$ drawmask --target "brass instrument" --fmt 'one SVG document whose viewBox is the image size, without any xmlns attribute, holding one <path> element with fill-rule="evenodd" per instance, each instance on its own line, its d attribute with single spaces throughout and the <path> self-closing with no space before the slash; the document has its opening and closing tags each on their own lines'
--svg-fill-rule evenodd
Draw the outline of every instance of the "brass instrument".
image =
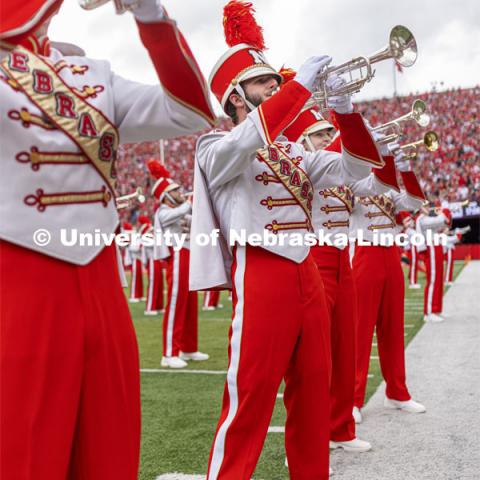
<svg viewBox="0 0 480 480">
<path fill-rule="evenodd" d="M 428 126 L 430 122 L 430 117 L 427 111 L 427 106 L 425 102 L 419 99 L 418 99 L 413 102 L 411 111 L 410 112 L 379 126 L 372 128 L 374 132 L 383 134 L 386 136 L 376 142 L 379 144 L 387 144 L 398 140 L 402 136 L 401 123 L 404 122 L 409 121 L 413 119 L 419 126 L 424 127 Z"/>
<path fill-rule="evenodd" d="M 78 0 L 81 7 L 86 10 L 92 10 L 97 8 L 111 1 L 113 1 L 116 13 L 118 14 L 122 14 L 128 10 L 130 10 L 135 7 L 135 4 L 127 6 L 124 4 L 122 0 Z"/>
<path fill-rule="evenodd" d="M 391 30 L 388 45 L 369 56 L 360 56 L 353 59 L 340 65 L 327 68 L 323 73 L 319 75 L 315 91 L 312 95 L 311 101 L 307 102 L 308 107 L 310 108 L 316 105 L 322 110 L 328 110 L 327 100 L 329 96 L 350 95 L 360 91 L 362 87 L 374 77 L 375 72 L 372 68 L 372 64 L 385 60 L 394 59 L 397 63 L 403 67 L 410 67 L 415 63 L 417 56 L 417 47 L 415 38 L 408 28 L 401 25 L 397 25 Z M 349 80 L 343 85 L 336 89 L 328 89 L 326 81 L 331 74 L 338 75 L 349 74 Z M 359 78 L 353 78 L 352 71 L 359 70 Z"/>
<path fill-rule="evenodd" d="M 437 133 L 433 131 L 428 131 L 421 140 L 416 141 L 408 144 L 402 145 L 397 149 L 406 153 L 406 159 L 414 159 L 417 155 L 417 151 L 418 147 L 424 145 L 428 150 L 432 152 L 436 151 L 439 147 L 439 137 Z M 412 153 L 407 153 L 410 149 Z"/>
<path fill-rule="evenodd" d="M 131 203 L 136 198 L 138 202 L 143 204 L 146 200 L 141 187 L 138 187 L 135 192 L 126 195 L 120 196 L 116 198 L 116 206 L 117 210 L 123 209 L 129 207 Z"/>
</svg>

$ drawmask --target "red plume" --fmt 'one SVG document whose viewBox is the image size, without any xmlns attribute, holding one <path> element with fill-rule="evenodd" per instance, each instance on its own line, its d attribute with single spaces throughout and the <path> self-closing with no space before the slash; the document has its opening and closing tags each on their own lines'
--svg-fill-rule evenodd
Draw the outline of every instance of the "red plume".
<svg viewBox="0 0 480 480">
<path fill-rule="evenodd" d="M 254 16 L 255 10 L 251 2 L 246 2 L 239 0 L 231 0 L 224 8 L 223 24 L 226 42 L 230 48 L 241 43 L 245 43 L 260 50 L 264 50 L 266 48 L 264 43 L 263 30 L 256 22 Z"/>
<path fill-rule="evenodd" d="M 161 164 L 156 160 L 152 159 L 147 162 L 147 167 L 149 170 L 152 176 L 156 179 L 163 177 L 163 178 L 167 178 L 171 177 L 167 169 Z"/>
<path fill-rule="evenodd" d="M 297 72 L 294 70 L 290 68 L 285 68 L 285 66 L 282 66 L 279 71 L 279 74 L 282 76 L 283 80 L 282 85 L 284 85 L 295 78 Z"/>
<path fill-rule="evenodd" d="M 138 223 L 143 224 L 147 224 L 151 223 L 150 219 L 147 217 L 142 215 L 138 217 Z"/>
</svg>

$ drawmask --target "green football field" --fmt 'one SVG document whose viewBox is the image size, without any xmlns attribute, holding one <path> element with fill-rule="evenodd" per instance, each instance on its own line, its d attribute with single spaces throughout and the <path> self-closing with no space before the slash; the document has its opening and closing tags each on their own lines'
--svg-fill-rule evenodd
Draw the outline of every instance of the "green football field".
<svg viewBox="0 0 480 480">
<path fill-rule="evenodd" d="M 231 305 L 226 293 L 222 293 L 221 302 L 225 308 L 211 312 L 199 312 L 199 350 L 210 354 L 210 360 L 203 362 L 191 362 L 187 368 L 181 371 L 166 371 L 160 367 L 162 352 L 162 316 L 148 317 L 143 315 L 144 303 L 130 304 L 139 343 L 141 368 L 142 408 L 142 436 L 140 480 L 154 480 L 158 475 L 175 472 L 202 474 L 206 472 L 209 452 L 220 410 L 227 365 L 228 330 L 230 325 Z M 285 455 L 283 433 L 269 433 L 255 473 L 255 480 L 281 480 L 289 478 L 284 463 Z M 406 288 L 405 319 L 405 339 L 407 345 L 423 325 L 423 289 L 413 290 Z M 382 380 L 377 355 L 376 340 L 374 336 L 367 393 L 367 400 L 372 395 Z M 286 417 L 282 399 L 278 399 L 271 421 L 271 426 L 283 426 Z M 201 370 L 216 372 L 211 374 L 186 372 L 186 370 Z M 463 265 L 456 261 L 454 275 L 458 275 Z M 419 279 L 423 286 L 425 278 L 420 272 Z"/>
</svg>

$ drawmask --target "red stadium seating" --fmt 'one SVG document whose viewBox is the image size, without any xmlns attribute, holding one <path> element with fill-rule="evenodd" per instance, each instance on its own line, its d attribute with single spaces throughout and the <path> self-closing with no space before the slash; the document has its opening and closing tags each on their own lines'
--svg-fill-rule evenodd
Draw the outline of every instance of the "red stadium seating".
<svg viewBox="0 0 480 480">
<path fill-rule="evenodd" d="M 415 169 L 420 175 L 422 185 L 429 199 L 450 202 L 461 201 L 467 199 L 480 202 L 480 156 L 478 139 L 480 135 L 479 119 L 480 111 L 478 100 L 480 93 L 480 86 L 469 89 L 458 89 L 441 92 L 432 91 L 427 93 L 358 103 L 357 108 L 374 126 L 395 118 L 409 111 L 415 98 L 420 98 L 427 103 L 432 118 L 428 129 L 434 130 L 440 135 L 440 147 L 437 152 L 431 153 L 424 149 L 420 150 Z M 148 192 L 152 183 L 146 167 L 146 160 L 153 157 L 160 160 L 160 142 L 147 142 L 139 144 L 125 144 L 120 147 L 117 164 L 118 174 L 118 192 L 120 196 L 133 192 L 138 185 Z M 193 168 L 195 144 L 199 134 L 164 141 L 165 162 L 175 180 L 183 186 L 189 192 L 193 185 Z M 154 210 L 154 200 L 149 194 L 144 205 L 133 204 L 131 208 L 121 211 L 122 220 L 134 221 L 139 214 L 151 215 Z M 402 144 L 422 138 L 424 130 L 412 122 L 405 124 L 405 137 Z M 230 129 L 232 125 L 228 119 L 221 119 L 218 129 Z"/>
</svg>

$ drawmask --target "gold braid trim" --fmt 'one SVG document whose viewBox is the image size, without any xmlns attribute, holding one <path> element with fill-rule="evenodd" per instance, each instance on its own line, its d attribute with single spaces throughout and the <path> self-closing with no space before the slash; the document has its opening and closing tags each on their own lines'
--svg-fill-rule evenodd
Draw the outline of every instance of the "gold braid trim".
<svg viewBox="0 0 480 480">
<path fill-rule="evenodd" d="M 36 206 L 38 211 L 42 212 L 49 206 L 54 206 L 70 204 L 97 203 L 102 203 L 105 208 L 109 201 L 113 198 L 111 193 L 104 185 L 100 190 L 96 191 L 82 192 L 57 193 L 45 194 L 43 189 L 37 189 L 36 193 L 29 195 L 24 198 L 24 203 L 29 206 Z"/>
<path fill-rule="evenodd" d="M 275 177 L 276 176 L 270 175 L 266 172 L 262 172 L 262 174 L 255 176 L 255 180 L 264 183 L 262 184 L 267 185 L 270 183 L 280 183 L 282 182 Z"/>
<path fill-rule="evenodd" d="M 24 128 L 28 128 L 32 125 L 38 126 L 45 129 L 50 130 L 56 130 L 56 127 L 46 119 L 38 115 L 29 112 L 26 108 L 22 107 L 20 111 L 16 110 L 12 110 L 8 112 L 8 117 L 13 120 L 20 121 Z"/>
<path fill-rule="evenodd" d="M 329 229 L 336 227 L 348 227 L 349 225 L 349 220 L 343 221 L 335 221 L 327 220 L 329 221 L 325 222 L 322 224 L 323 226 L 328 228 Z"/>
<path fill-rule="evenodd" d="M 22 163 L 31 163 L 32 170 L 38 171 L 42 164 L 66 164 L 70 165 L 75 164 L 86 164 L 90 163 L 88 158 L 84 155 L 80 153 L 62 152 L 45 152 L 39 151 L 37 147 L 32 147 L 30 152 L 25 151 L 19 152 L 16 156 L 16 160 Z"/>
<path fill-rule="evenodd" d="M 270 196 L 269 195 L 266 199 L 262 199 L 260 203 L 262 204 L 260 205 L 266 206 L 268 210 L 272 210 L 272 208 L 277 207 L 296 205 L 297 205 L 297 201 L 293 198 L 287 199 L 275 199 Z"/>
<path fill-rule="evenodd" d="M 283 230 L 291 230 L 302 229 L 311 230 L 311 223 L 309 219 L 307 219 L 303 222 L 299 222 L 279 223 L 274 219 L 271 224 L 267 224 L 264 228 L 274 233 Z"/>
<path fill-rule="evenodd" d="M 368 228 L 368 230 L 373 231 L 383 229 L 395 228 L 395 223 L 391 222 L 393 223 L 386 224 L 374 225 L 370 225 Z"/>
<path fill-rule="evenodd" d="M 326 212 L 324 213 L 328 214 L 332 212 L 336 212 L 349 211 L 347 206 L 333 206 L 328 205 L 321 207 L 321 209 L 320 210 Z"/>
</svg>

